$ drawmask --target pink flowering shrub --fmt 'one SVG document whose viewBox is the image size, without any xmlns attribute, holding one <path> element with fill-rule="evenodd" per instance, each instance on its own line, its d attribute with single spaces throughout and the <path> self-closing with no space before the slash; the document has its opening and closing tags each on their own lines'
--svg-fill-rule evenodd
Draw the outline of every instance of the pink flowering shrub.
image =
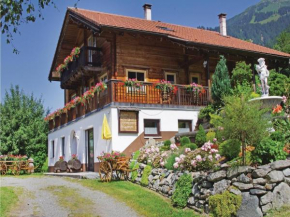
<svg viewBox="0 0 290 217">
<path fill-rule="evenodd" d="M 167 162 L 166 160 L 170 154 L 177 150 L 178 150 L 178 148 L 175 144 L 171 144 L 170 146 L 170 150 L 162 152 L 160 152 L 160 150 L 158 147 L 154 146 L 149 147 L 140 149 L 140 154 L 137 161 L 141 163 L 145 163 L 149 165 L 152 165 L 154 168 L 159 167 L 164 167 Z"/>
<path fill-rule="evenodd" d="M 178 157 L 175 158 L 175 162 L 172 166 L 176 169 L 183 169 L 191 171 L 205 170 L 212 169 L 215 164 L 220 158 L 221 157 L 217 149 L 213 148 L 213 143 L 209 142 L 204 143 L 204 145 L 199 149 L 198 149 L 192 151 L 188 148 L 185 149 L 184 154 L 182 154 Z"/>
</svg>

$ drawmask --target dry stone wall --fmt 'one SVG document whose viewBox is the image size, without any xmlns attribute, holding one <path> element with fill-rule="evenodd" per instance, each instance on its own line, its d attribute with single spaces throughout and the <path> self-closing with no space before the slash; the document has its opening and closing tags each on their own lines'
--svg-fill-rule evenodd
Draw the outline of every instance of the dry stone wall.
<svg viewBox="0 0 290 217">
<path fill-rule="evenodd" d="M 208 204 L 209 196 L 221 193 L 226 190 L 228 190 L 232 193 L 238 195 L 242 195 L 242 203 L 237 215 L 240 217 L 259 217 L 265 215 L 271 208 L 279 208 L 284 205 L 290 205 L 290 160 L 281 160 L 266 165 L 260 166 L 256 168 L 248 166 L 243 166 L 231 168 L 226 165 L 222 165 L 222 169 L 215 172 L 208 172 L 204 171 L 198 172 L 188 172 L 174 171 L 161 168 L 153 168 L 148 178 L 148 188 L 170 198 L 175 190 L 176 181 L 185 173 L 189 173 L 193 176 L 192 192 L 188 200 L 187 206 L 198 211 L 202 211 L 209 212 L 209 208 Z M 134 182 L 139 184 L 146 164 L 140 164 L 137 171 L 138 175 Z"/>
</svg>

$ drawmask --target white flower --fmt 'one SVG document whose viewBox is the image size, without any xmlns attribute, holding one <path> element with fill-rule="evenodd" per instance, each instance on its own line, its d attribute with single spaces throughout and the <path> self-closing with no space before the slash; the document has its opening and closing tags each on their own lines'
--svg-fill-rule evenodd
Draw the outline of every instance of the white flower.
<svg viewBox="0 0 290 217">
<path fill-rule="evenodd" d="M 202 161 L 202 157 L 199 155 L 197 155 L 196 158 L 197 161 L 200 162 Z"/>
<path fill-rule="evenodd" d="M 191 163 L 191 165 L 195 167 L 197 162 L 195 161 L 197 160 L 192 160 Z"/>
<path fill-rule="evenodd" d="M 176 161 L 173 165 L 173 166 L 175 169 L 179 167 L 179 165 Z"/>
<path fill-rule="evenodd" d="M 209 155 L 208 158 L 211 162 L 213 160 L 213 156 L 211 155 Z"/>
<path fill-rule="evenodd" d="M 184 160 L 186 156 L 182 154 L 180 155 L 180 159 Z"/>
<path fill-rule="evenodd" d="M 181 159 L 179 157 L 175 157 L 175 162 L 179 163 Z"/>
<path fill-rule="evenodd" d="M 185 148 L 185 153 L 187 153 L 191 151 L 191 149 L 189 148 Z"/>
<path fill-rule="evenodd" d="M 171 144 L 170 147 L 171 151 L 172 150 L 178 149 L 176 145 L 175 144 Z"/>
<path fill-rule="evenodd" d="M 163 160 L 161 163 L 160 161 L 160 166 L 162 166 L 162 168 L 165 164 L 165 162 Z"/>
<path fill-rule="evenodd" d="M 219 160 L 221 158 L 220 154 L 216 154 L 215 156 L 216 160 Z"/>
</svg>

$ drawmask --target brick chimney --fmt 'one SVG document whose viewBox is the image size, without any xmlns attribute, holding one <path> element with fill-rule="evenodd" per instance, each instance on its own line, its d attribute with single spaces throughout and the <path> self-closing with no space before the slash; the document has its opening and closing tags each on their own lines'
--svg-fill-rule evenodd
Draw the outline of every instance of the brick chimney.
<svg viewBox="0 0 290 217">
<path fill-rule="evenodd" d="M 143 5 L 144 11 L 144 18 L 147 20 L 151 20 L 152 16 L 151 17 L 152 12 L 151 14 L 151 9 L 152 5 L 150 4 L 145 4 Z"/>
<path fill-rule="evenodd" d="M 227 36 L 227 32 L 226 21 L 226 14 L 224 13 L 222 13 L 218 15 L 219 19 L 220 29 L 220 34 L 223 36 Z"/>
</svg>

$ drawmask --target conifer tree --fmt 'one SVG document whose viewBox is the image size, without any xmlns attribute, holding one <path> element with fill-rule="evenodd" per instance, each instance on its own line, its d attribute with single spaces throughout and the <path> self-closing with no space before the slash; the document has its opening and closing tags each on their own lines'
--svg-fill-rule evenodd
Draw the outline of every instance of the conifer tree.
<svg viewBox="0 0 290 217">
<path fill-rule="evenodd" d="M 217 106 L 222 104 L 222 97 L 230 94 L 231 92 L 231 83 L 228 70 L 226 63 L 226 59 L 221 54 L 220 59 L 220 60 L 217 65 L 213 76 L 212 77 L 212 85 L 211 90 L 212 94 L 212 98 Z"/>
</svg>

